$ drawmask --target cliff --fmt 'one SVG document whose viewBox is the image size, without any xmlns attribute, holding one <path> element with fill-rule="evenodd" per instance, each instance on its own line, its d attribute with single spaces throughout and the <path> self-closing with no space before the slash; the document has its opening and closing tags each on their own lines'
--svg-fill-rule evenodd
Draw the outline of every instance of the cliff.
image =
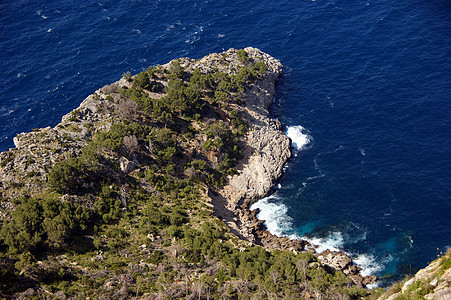
<svg viewBox="0 0 451 300">
<path fill-rule="evenodd" d="M 362 278 L 350 259 L 342 253 L 325 253 L 316 257 L 305 250 L 306 242 L 273 236 L 248 208 L 255 201 L 267 195 L 281 175 L 283 166 L 290 157 L 290 140 L 283 134 L 281 122 L 269 118 L 268 110 L 273 100 L 276 81 L 283 69 L 280 62 L 260 50 L 250 47 L 243 50 L 232 49 L 197 60 L 182 58 L 164 65 L 152 67 L 134 76 L 125 73 L 121 80 L 103 87 L 85 99 L 78 108 L 64 116 L 58 125 L 19 134 L 14 140 L 16 148 L 0 153 L 0 219 L 2 223 L 0 234 L 0 275 L 3 282 L 0 289 L 5 294 L 22 292 L 22 296 L 67 295 L 121 298 L 132 294 L 136 297 L 160 297 L 163 292 L 168 298 L 226 296 L 282 297 L 297 294 L 309 299 L 312 295 L 347 296 L 354 298 L 367 292 L 358 288 L 373 281 L 373 277 Z M 351 289 L 352 281 L 357 287 Z"/>
</svg>

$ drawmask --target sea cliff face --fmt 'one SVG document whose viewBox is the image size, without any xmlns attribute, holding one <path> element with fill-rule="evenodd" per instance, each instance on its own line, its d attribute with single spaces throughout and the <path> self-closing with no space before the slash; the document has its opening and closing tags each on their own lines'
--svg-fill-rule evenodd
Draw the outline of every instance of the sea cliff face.
<svg viewBox="0 0 451 300">
<path fill-rule="evenodd" d="M 170 290 L 179 295 L 189 295 L 188 283 L 203 278 L 200 274 L 207 268 L 214 277 L 221 267 L 230 276 L 238 276 L 234 268 L 241 267 L 252 287 L 256 278 L 246 265 L 237 265 L 228 258 L 233 252 L 236 257 L 259 245 L 268 250 L 288 250 L 291 263 L 277 271 L 265 253 L 261 271 L 274 286 L 281 282 L 283 269 L 294 268 L 294 274 L 283 277 L 287 281 L 305 280 L 298 292 L 306 298 L 324 292 L 308 284 L 308 279 L 324 276 L 340 276 L 337 271 L 343 271 L 359 288 L 374 281 L 374 277 L 363 278 L 349 257 L 341 253 L 323 253 L 316 258 L 305 249 L 308 242 L 273 236 L 256 216 L 257 211 L 249 211 L 249 205 L 268 194 L 282 174 L 284 165 L 291 156 L 290 140 L 284 135 L 280 121 L 269 118 L 269 109 L 274 97 L 276 80 L 284 69 L 279 61 L 258 49 L 249 47 L 242 50 L 231 49 L 219 54 L 215 53 L 198 60 L 182 58 L 161 66 L 153 67 L 135 76 L 124 74 L 122 79 L 98 90 L 83 101 L 78 108 L 64 116 L 58 125 L 20 134 L 14 138 L 15 148 L 0 154 L 0 218 L 4 224 L 0 233 L 4 243 L 15 258 L 4 258 L 2 266 L 9 267 L 16 260 L 20 273 L 18 281 L 25 280 L 22 276 L 54 267 L 55 263 L 78 274 L 77 261 L 70 263 L 65 255 L 59 257 L 51 251 L 77 246 L 72 243 L 81 237 L 92 246 L 82 250 L 97 264 L 109 259 L 123 257 L 129 265 L 162 275 L 167 268 L 180 269 L 183 263 L 185 275 L 180 279 L 186 285 L 173 283 Z M 44 214 L 35 216 L 35 226 L 24 228 L 20 223 L 29 207 L 36 207 Z M 114 244 L 126 236 L 135 241 L 131 245 L 139 244 L 139 254 Z M 77 275 L 85 281 L 99 275 L 93 266 L 86 266 L 83 275 Z M 239 240 L 231 236 L 209 216 L 211 207 L 214 215 L 220 219 Z M 128 274 L 120 281 L 121 291 L 137 284 Z M 113 294 L 115 281 L 108 277 L 100 290 Z M 202 248 L 192 240 L 195 235 L 211 242 L 210 247 Z M 31 245 L 17 240 L 16 236 L 33 237 Z M 61 207 L 70 218 L 60 217 L 54 207 Z M 34 262 L 34 255 L 43 257 L 39 265 Z M 276 289 L 272 292 L 282 297 L 285 292 Z M 127 230 L 116 228 L 119 223 L 126 224 Z M 76 218 L 82 226 L 69 221 Z M 195 265 L 209 259 L 205 266 Z M 195 293 L 193 284 L 193 295 L 202 295 L 203 291 Z M 340 285 L 351 283 L 341 279 Z M 168 289 L 166 282 L 160 288 Z M 80 208 L 84 214 L 77 215 Z"/>
</svg>

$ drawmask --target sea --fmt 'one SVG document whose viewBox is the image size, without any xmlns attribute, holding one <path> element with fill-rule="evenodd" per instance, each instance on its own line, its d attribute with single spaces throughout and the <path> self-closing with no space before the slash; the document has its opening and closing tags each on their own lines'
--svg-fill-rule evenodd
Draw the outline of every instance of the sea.
<svg viewBox="0 0 451 300">
<path fill-rule="evenodd" d="M 367 0 L 278 0 L 241 1 L 133 0 L 78 1 L 2 0 L 0 6 L 0 152 L 13 147 L 13 137 L 19 133 L 58 124 L 62 116 L 77 107 L 85 97 L 104 85 L 120 79 L 125 72 L 137 73 L 152 65 L 162 64 L 179 57 L 200 58 L 210 53 L 234 48 L 257 47 L 280 60 L 285 68 L 278 84 L 271 115 L 280 119 L 293 143 L 293 154 L 272 194 L 253 205 L 270 231 L 277 235 L 306 239 L 317 246 L 317 251 L 339 250 L 349 254 L 362 269 L 363 274 L 377 275 L 381 286 L 424 267 L 451 244 L 451 2 L 447 0 Z"/>
</svg>

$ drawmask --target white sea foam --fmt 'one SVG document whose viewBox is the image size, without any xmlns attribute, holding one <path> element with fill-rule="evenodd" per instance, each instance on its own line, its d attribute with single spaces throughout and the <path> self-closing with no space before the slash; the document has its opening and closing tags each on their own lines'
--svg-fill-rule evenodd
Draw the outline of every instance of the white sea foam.
<svg viewBox="0 0 451 300">
<path fill-rule="evenodd" d="M 334 251 L 340 251 L 344 243 L 343 235 L 339 232 L 331 232 L 327 237 L 323 238 L 304 238 L 311 244 L 316 246 L 314 250 L 318 253 L 320 253 L 327 250 Z"/>
<path fill-rule="evenodd" d="M 385 216 L 391 216 L 393 212 L 391 205 L 390 205 L 389 209 L 390 211 L 389 212 L 385 212 L 384 215 Z"/>
<path fill-rule="evenodd" d="M 374 283 L 368 284 L 367 283 L 366 287 L 369 291 L 370 290 L 379 286 L 377 282 Z"/>
<path fill-rule="evenodd" d="M 307 149 L 313 140 L 313 139 L 305 128 L 299 125 L 295 125 L 297 126 L 288 126 L 286 132 L 287 137 L 291 138 L 292 143 L 292 147 L 295 148 L 294 155 L 297 156 L 298 152 L 302 150 Z"/>
<path fill-rule="evenodd" d="M 257 216 L 259 220 L 264 220 L 266 226 L 271 233 L 277 236 L 281 236 L 290 237 L 288 233 L 292 228 L 292 219 L 287 213 L 287 208 L 284 204 L 277 200 L 277 197 L 273 195 L 262 199 L 251 205 L 250 210 L 254 210 L 258 208 L 260 211 Z M 275 199 L 277 202 L 274 202 Z"/>
<path fill-rule="evenodd" d="M 330 232 L 325 238 L 315 237 L 311 238 L 299 236 L 293 233 L 293 219 L 287 214 L 288 208 L 276 196 L 272 195 L 262 199 L 250 206 L 250 210 L 259 209 L 258 219 L 265 221 L 265 225 L 270 232 L 275 235 L 281 237 L 287 237 L 291 239 L 304 239 L 314 246 L 314 250 L 318 253 L 328 250 L 333 251 L 343 251 L 345 239 L 342 233 L 338 231 Z M 382 271 L 387 263 L 393 259 L 390 255 L 381 261 L 370 254 L 355 254 L 343 252 L 353 258 L 354 263 L 362 268 L 361 272 L 362 276 L 374 275 Z M 363 235 L 358 237 L 357 241 L 366 239 L 366 231 Z M 373 284 L 375 288 L 378 284 Z"/>
<path fill-rule="evenodd" d="M 306 149 L 307 145 L 311 144 L 312 138 L 308 133 L 306 129 L 299 125 L 296 126 L 291 126 L 287 127 L 286 135 L 290 138 L 292 142 L 292 146 L 298 150 L 301 150 Z"/>
<path fill-rule="evenodd" d="M 47 19 L 48 17 L 42 14 L 43 10 L 39 10 L 35 13 L 38 13 L 36 14 L 40 16 L 44 19 Z"/>
<path fill-rule="evenodd" d="M 252 205 L 249 210 L 259 209 L 258 219 L 264 220 L 267 228 L 273 235 L 288 237 L 292 239 L 304 239 L 314 246 L 314 250 L 318 253 L 328 250 L 333 251 L 343 251 L 345 240 L 343 233 L 336 231 L 331 232 L 325 237 L 302 237 L 292 233 L 294 231 L 293 226 L 293 219 L 287 214 L 288 208 L 274 195 L 262 199 Z M 313 139 L 305 128 L 299 125 L 287 127 L 286 135 L 291 139 L 292 145 L 297 152 L 305 149 L 312 143 Z M 353 258 L 354 262 L 362 268 L 361 274 L 364 276 L 376 274 L 382 271 L 386 262 L 378 263 L 373 255 L 367 254 L 359 254 L 353 255 L 345 253 Z M 355 242 L 365 240 L 367 232 L 364 232 L 357 237 Z M 308 178 L 308 180 L 324 177 L 324 173 L 320 175 Z M 362 156 L 366 155 L 364 149 L 358 148 Z M 341 146 L 333 151 L 335 152 L 343 149 L 345 147 Z M 281 188 L 279 183 L 277 190 Z"/>
<path fill-rule="evenodd" d="M 321 175 L 312 176 L 308 177 L 307 180 L 307 181 L 311 182 L 309 181 L 313 181 L 317 179 L 325 177 L 325 175 L 323 174 L 319 174 Z"/>
<path fill-rule="evenodd" d="M 382 259 L 378 258 L 371 254 L 359 254 L 356 256 L 350 255 L 352 258 L 354 263 L 362 268 L 360 272 L 361 276 L 374 275 L 380 272 L 384 269 L 386 264 L 393 260 L 393 256 L 389 255 Z"/>
<path fill-rule="evenodd" d="M 339 251 L 344 243 L 343 235 L 339 232 L 332 232 L 325 238 L 311 238 L 301 237 L 293 233 L 293 220 L 287 213 L 288 209 L 287 206 L 280 202 L 276 196 L 273 195 L 262 199 L 251 205 L 250 210 L 259 209 L 258 219 L 265 221 L 265 225 L 271 233 L 277 236 L 282 236 L 294 239 L 299 239 L 301 238 L 306 240 L 313 245 L 315 245 L 315 251 L 319 253 L 326 250 Z"/>
<path fill-rule="evenodd" d="M 366 156 L 365 150 L 364 149 L 359 147 L 359 150 L 362 156 Z"/>
</svg>

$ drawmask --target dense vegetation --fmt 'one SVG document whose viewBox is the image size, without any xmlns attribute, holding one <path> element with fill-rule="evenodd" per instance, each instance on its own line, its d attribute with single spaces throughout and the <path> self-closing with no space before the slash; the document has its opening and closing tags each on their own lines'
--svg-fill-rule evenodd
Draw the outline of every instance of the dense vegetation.
<svg viewBox="0 0 451 300">
<path fill-rule="evenodd" d="M 0 290 L 3 296 L 23 292 L 30 298 L 69 296 L 109 299 L 130 297 L 211 299 L 249 299 L 323 297 L 333 299 L 356 299 L 367 294 L 366 290 L 355 287 L 349 278 L 320 265 L 311 253 L 297 254 L 285 251 L 268 251 L 261 247 L 249 244 L 232 235 L 227 227 L 214 216 L 207 194 L 224 185 L 228 176 L 237 173 L 234 168 L 243 155 L 242 137 L 246 134 L 247 124 L 241 119 L 239 107 L 247 87 L 262 77 L 267 70 L 263 61 L 252 61 L 244 50 L 239 50 L 237 54 L 242 66 L 234 75 L 218 72 L 204 74 L 198 68 L 187 72 L 179 61 L 173 61 L 169 68 L 151 67 L 133 77 L 128 74 L 123 75 L 132 84 L 95 97 L 103 97 L 113 108 L 114 123 L 108 131 L 95 132 L 80 154 L 59 162 L 48 173 L 46 187 L 41 193 L 16 199 L 16 207 L 9 220 L 0 225 Z M 121 160 L 131 167 L 125 172 Z"/>
</svg>

